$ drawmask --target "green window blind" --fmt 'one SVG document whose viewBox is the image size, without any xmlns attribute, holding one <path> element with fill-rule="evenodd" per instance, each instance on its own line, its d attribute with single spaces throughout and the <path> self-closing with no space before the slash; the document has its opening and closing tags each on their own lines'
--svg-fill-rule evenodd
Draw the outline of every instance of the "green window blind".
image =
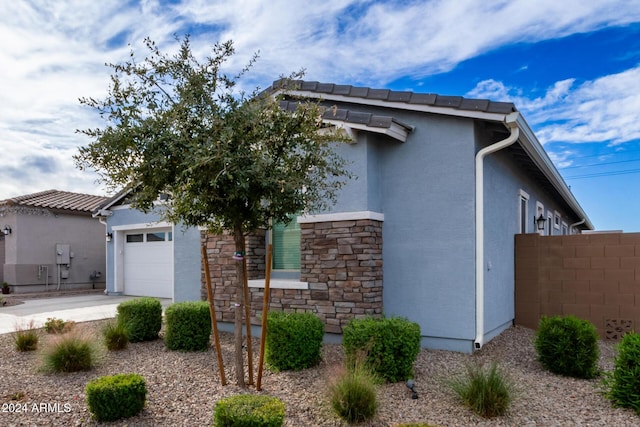
<svg viewBox="0 0 640 427">
<path fill-rule="evenodd" d="M 272 232 L 272 242 L 273 270 L 300 270 L 300 244 L 301 234 L 299 225 L 294 217 L 290 223 L 286 226 L 282 223 L 277 223 L 273 225 Z"/>
</svg>

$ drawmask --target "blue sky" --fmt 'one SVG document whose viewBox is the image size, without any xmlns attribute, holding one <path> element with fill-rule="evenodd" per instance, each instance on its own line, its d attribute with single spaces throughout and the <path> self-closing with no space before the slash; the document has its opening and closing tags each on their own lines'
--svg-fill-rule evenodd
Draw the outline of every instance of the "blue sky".
<svg viewBox="0 0 640 427">
<path fill-rule="evenodd" d="M 91 141 L 74 130 L 103 125 L 94 112 L 79 105 L 78 97 L 103 97 L 107 91 L 110 70 L 103 63 L 126 61 L 130 46 L 141 54 L 143 37 L 149 36 L 168 52 L 176 48 L 175 35 L 192 34 L 192 44 L 198 55 L 205 56 L 213 43 L 232 39 L 237 53 L 228 64 L 229 71 L 238 70 L 257 51 L 261 56 L 245 82 L 247 89 L 268 87 L 277 77 L 304 68 L 308 80 L 509 101 L 516 104 L 598 230 L 640 231 L 640 2 L 624 0 L 506 0 L 374 1 L 232 0 L 136 1 L 34 0 L 5 2 L 0 23 L 0 199 L 53 188 L 95 194 L 106 194 L 93 174 L 76 170 L 70 157 Z"/>
</svg>

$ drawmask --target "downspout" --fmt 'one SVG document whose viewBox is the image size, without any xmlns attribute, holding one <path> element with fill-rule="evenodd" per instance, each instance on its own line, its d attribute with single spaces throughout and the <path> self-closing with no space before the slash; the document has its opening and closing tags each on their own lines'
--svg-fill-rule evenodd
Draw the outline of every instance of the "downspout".
<svg viewBox="0 0 640 427">
<path fill-rule="evenodd" d="M 476 337 L 474 343 L 474 347 L 477 351 L 481 348 L 484 342 L 484 228 L 484 158 L 488 155 L 503 149 L 511 145 L 516 142 L 519 136 L 519 129 L 516 122 L 520 114 L 516 112 L 505 117 L 504 123 L 510 130 L 510 135 L 504 140 L 497 142 L 478 151 L 475 157 L 475 239 L 476 244 L 475 257 L 475 264 L 476 272 L 475 276 L 476 304 Z"/>
<path fill-rule="evenodd" d="M 108 231 L 107 217 L 112 215 L 112 211 L 107 210 L 103 209 L 98 212 L 98 221 L 105 226 L 105 236 Z M 109 276 L 108 265 L 108 251 L 109 250 L 105 249 L 105 285 L 104 294 L 106 295 L 108 294 L 107 283 L 107 277 Z"/>
<path fill-rule="evenodd" d="M 569 229 L 571 233 L 572 231 L 576 226 L 584 224 L 586 222 L 586 218 L 583 218 L 583 219 L 577 222 L 570 224 Z"/>
</svg>

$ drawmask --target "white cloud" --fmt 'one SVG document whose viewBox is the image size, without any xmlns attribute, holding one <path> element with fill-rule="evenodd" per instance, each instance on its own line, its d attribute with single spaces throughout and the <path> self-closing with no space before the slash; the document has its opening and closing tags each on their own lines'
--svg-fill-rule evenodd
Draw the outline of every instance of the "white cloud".
<svg viewBox="0 0 640 427">
<path fill-rule="evenodd" d="M 483 2 L 472 0 L 393 1 L 337 0 L 330 2 L 311 2 L 300 0 L 219 0 L 186 0 L 176 5 L 157 0 L 88 2 L 84 0 L 6 1 L 0 19 L 0 65 L 0 147 L 5 167 L 0 168 L 0 199 L 54 187 L 65 190 L 98 193 L 103 191 L 94 184 L 95 176 L 74 168 L 71 158 L 78 146 L 90 142 L 74 129 L 96 126 L 96 114 L 78 105 L 78 97 L 103 96 L 107 88 L 109 71 L 104 62 L 117 63 L 127 58 L 130 43 L 137 52 L 144 53 L 141 40 L 148 35 L 165 50 L 176 48 L 173 36 L 191 32 L 193 49 L 204 56 L 215 42 L 233 39 L 237 52 L 228 65 L 237 71 L 258 49 L 262 54 L 251 75 L 250 85 L 267 86 L 280 75 L 306 67 L 308 79 L 375 86 L 382 86 L 405 75 L 422 76 L 449 70 L 459 62 L 507 44 L 529 42 L 640 21 L 640 7 L 631 7 L 627 1 L 544 0 L 533 2 L 526 0 Z M 565 122 L 547 126 L 541 136 L 548 139 L 576 137 L 603 138 L 611 135 L 614 142 L 622 142 L 639 132 L 628 112 L 637 107 L 638 98 L 624 91 L 623 75 L 575 87 L 571 80 L 560 82 L 541 99 L 530 100 L 497 82 L 486 82 L 479 92 L 520 97 L 519 107 L 530 106 L 534 119 L 545 122 L 548 110 Z M 572 118 L 570 107 L 559 108 L 560 100 L 581 109 L 579 119 Z M 50 158 L 56 168 L 41 168 L 43 156 Z M 630 70 L 625 84 L 638 77 L 638 71 Z"/>
<path fill-rule="evenodd" d="M 514 102 L 530 124 L 536 131 L 536 135 L 542 143 L 555 142 L 581 143 L 586 142 L 607 142 L 614 145 L 640 139 L 640 94 L 637 90 L 637 82 L 640 82 L 640 66 L 619 73 L 601 77 L 576 86 L 574 80 L 570 79 L 557 82 L 546 91 L 544 97 L 529 99 L 523 96 L 520 89 L 507 87 L 501 82 L 490 80 L 481 82 L 466 95 Z"/>
</svg>

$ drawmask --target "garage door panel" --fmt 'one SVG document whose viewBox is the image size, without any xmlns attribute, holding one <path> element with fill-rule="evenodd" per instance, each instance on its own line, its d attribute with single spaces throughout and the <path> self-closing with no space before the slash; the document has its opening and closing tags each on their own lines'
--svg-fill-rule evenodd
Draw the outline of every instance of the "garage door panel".
<svg viewBox="0 0 640 427">
<path fill-rule="evenodd" d="M 128 295 L 167 298 L 173 298 L 173 253 L 171 241 L 161 241 L 153 240 L 148 242 L 145 237 L 144 241 L 131 242 L 127 240 L 125 244 L 124 263 L 124 293 Z M 154 230 L 137 231 L 130 234 L 141 233 L 139 234 L 155 233 L 154 239 L 163 231 L 168 233 L 171 229 Z"/>
</svg>

